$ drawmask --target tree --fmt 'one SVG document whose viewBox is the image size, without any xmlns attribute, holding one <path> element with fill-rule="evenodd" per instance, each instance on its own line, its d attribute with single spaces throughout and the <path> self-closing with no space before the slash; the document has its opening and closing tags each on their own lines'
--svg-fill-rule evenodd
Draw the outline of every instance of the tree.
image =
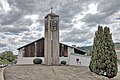
<svg viewBox="0 0 120 80">
<path fill-rule="evenodd" d="M 12 51 L 6 51 L 1 53 L 0 52 L 1 63 L 5 63 L 6 65 L 6 61 L 8 63 L 12 63 L 10 62 L 15 61 L 16 57 L 13 53 Z"/>
<path fill-rule="evenodd" d="M 115 51 L 115 47 L 112 39 L 112 33 L 111 35 L 109 27 L 105 27 L 104 30 L 104 40 L 105 42 L 104 46 L 104 50 L 106 57 L 106 62 L 105 60 L 106 68 L 105 70 L 106 74 L 105 76 L 109 78 L 112 78 L 117 75 L 118 68 L 117 67 L 117 56 Z"/>
<path fill-rule="evenodd" d="M 110 34 L 110 31 L 108 27 L 105 27 L 103 31 L 103 29 L 102 26 L 98 26 L 98 29 L 95 33 L 94 41 L 91 54 L 91 59 L 89 67 L 91 71 L 99 75 L 101 75 L 105 76 L 109 78 L 112 78 L 117 75 L 117 58 L 114 45 L 112 38 L 112 34 Z"/>
<path fill-rule="evenodd" d="M 95 33 L 94 42 L 91 53 L 91 57 L 90 66 L 89 67 L 91 71 L 97 73 L 95 74 L 99 74 L 100 70 L 99 67 L 102 62 L 101 61 L 102 55 L 103 57 L 102 52 L 102 50 L 103 46 L 102 48 L 103 44 L 103 30 L 102 26 L 98 26 L 98 29 Z"/>
</svg>

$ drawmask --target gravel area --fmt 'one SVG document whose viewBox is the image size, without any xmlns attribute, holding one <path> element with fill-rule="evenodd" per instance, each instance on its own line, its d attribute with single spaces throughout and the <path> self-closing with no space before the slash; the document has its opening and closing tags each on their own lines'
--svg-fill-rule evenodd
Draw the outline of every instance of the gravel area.
<svg viewBox="0 0 120 80">
<path fill-rule="evenodd" d="M 5 69 L 5 80 L 109 80 L 106 78 L 98 76 L 93 73 L 90 72 L 88 68 L 89 67 L 85 67 L 71 66 L 52 66 L 36 65 L 18 65 L 14 66 L 10 66 Z"/>
</svg>

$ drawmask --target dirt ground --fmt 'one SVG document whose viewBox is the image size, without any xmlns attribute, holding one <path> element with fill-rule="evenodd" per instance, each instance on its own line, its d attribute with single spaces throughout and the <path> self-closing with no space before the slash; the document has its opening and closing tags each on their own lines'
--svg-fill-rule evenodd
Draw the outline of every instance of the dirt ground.
<svg viewBox="0 0 120 80">
<path fill-rule="evenodd" d="M 120 80 L 120 72 L 118 72 L 116 77 L 115 77 L 111 80 Z"/>
<path fill-rule="evenodd" d="M 93 73 L 89 71 L 88 67 L 84 67 L 72 66 L 52 66 L 36 65 L 18 65 L 20 66 L 16 65 L 18 66 L 10 66 L 5 69 L 5 80 L 27 80 L 25 79 L 30 80 L 110 80 L 107 78 L 98 76 Z"/>
</svg>

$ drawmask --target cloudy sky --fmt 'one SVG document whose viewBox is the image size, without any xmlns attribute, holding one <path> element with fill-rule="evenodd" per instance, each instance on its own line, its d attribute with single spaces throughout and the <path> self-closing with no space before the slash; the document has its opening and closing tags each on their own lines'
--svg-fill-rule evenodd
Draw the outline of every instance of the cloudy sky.
<svg viewBox="0 0 120 80">
<path fill-rule="evenodd" d="M 95 31 L 97 30 L 97 25 L 109 26 L 113 35 L 113 38 L 114 42 L 120 42 L 120 0 L 0 0 L 0 52 L 7 50 L 12 50 L 16 55 L 17 53 L 17 48 L 36 40 L 42 37 L 44 37 L 44 18 L 49 12 L 50 14 L 50 9 L 51 5 L 53 8 L 53 12 L 59 15 L 60 15 L 60 41 L 66 44 L 70 45 L 85 46 L 92 45 L 93 40 Z"/>
</svg>

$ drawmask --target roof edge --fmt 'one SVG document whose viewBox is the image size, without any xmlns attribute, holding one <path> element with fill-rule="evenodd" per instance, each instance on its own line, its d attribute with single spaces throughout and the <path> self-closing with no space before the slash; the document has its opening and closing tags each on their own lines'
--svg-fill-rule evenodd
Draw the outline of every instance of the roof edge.
<svg viewBox="0 0 120 80">
<path fill-rule="evenodd" d="M 29 45 L 40 40 L 44 39 L 44 37 L 41 37 L 41 38 L 29 43 L 19 48 L 16 49 L 19 50 L 20 50 L 20 49 Z"/>
</svg>

